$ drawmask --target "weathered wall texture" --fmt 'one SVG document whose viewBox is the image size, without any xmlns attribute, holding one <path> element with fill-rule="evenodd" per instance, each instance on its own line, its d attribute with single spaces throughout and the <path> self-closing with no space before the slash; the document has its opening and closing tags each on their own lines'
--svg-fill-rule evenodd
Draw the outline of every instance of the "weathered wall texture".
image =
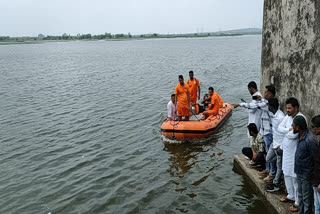
<svg viewBox="0 0 320 214">
<path fill-rule="evenodd" d="M 285 110 L 285 99 L 292 96 L 299 100 L 301 106 L 300 111 L 306 115 L 309 121 L 313 115 L 320 114 L 320 0 L 264 0 L 264 7 L 263 36 L 262 53 L 261 76 L 261 90 L 262 92 L 267 84 L 274 84 L 277 91 L 277 97 L 281 103 L 281 108 Z"/>
</svg>

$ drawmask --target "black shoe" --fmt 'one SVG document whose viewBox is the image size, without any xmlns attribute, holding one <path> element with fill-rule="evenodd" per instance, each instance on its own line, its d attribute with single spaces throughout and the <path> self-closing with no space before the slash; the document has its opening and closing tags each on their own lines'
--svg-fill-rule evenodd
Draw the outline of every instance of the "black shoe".
<svg viewBox="0 0 320 214">
<path fill-rule="evenodd" d="M 261 164 L 254 163 L 254 164 L 250 166 L 253 168 L 257 168 L 255 169 L 260 168 L 258 169 L 262 168 L 262 165 Z"/>
<path fill-rule="evenodd" d="M 266 191 L 269 192 L 274 192 L 279 191 L 280 187 L 279 189 L 279 185 L 275 184 L 271 183 L 273 184 L 271 184 L 266 187 Z"/>
</svg>

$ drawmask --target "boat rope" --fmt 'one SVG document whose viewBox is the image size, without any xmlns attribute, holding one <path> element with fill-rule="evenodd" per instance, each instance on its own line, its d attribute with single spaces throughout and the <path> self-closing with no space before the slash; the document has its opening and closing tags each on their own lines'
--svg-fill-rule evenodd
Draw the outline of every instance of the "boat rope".
<svg viewBox="0 0 320 214">
<path fill-rule="evenodd" d="M 172 131 L 173 135 L 173 140 L 177 139 L 176 138 L 174 130 L 175 132 L 175 126 L 179 124 L 180 122 L 180 120 L 176 121 L 178 122 L 176 124 L 174 120 L 170 120 L 170 124 L 172 127 L 173 133 Z M 173 121 L 173 125 L 172 123 Z"/>
</svg>

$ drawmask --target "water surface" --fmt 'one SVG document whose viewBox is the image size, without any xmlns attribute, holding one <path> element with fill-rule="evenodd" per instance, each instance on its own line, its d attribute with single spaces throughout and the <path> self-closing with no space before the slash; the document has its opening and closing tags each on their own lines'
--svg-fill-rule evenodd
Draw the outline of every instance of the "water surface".
<svg viewBox="0 0 320 214">
<path fill-rule="evenodd" d="M 189 70 L 193 70 L 196 78 L 200 80 L 202 97 L 212 85 L 226 102 L 237 103 L 242 98 L 248 99 L 247 83 L 252 80 L 259 81 L 261 46 L 261 35 L 256 36 L 162 39 L 127 41 L 106 41 L 58 42 L 39 44 L 0 46 L 0 140 L 1 144 L 0 157 L 0 213 L 182 213 L 262 213 L 267 211 L 261 200 L 244 180 L 242 176 L 233 171 L 233 155 L 240 152 L 242 147 L 249 145 L 246 134 L 247 114 L 245 110 L 238 108 L 219 132 L 206 141 L 192 144 L 168 144 L 163 142 L 159 133 L 161 122 L 166 118 L 166 106 L 178 80 L 178 75 L 183 74 L 187 80 Z"/>
</svg>

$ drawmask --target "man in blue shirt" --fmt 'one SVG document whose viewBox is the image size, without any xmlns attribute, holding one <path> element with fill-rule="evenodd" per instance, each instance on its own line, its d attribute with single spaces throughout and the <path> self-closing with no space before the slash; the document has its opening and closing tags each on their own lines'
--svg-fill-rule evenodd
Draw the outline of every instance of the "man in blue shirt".
<svg viewBox="0 0 320 214">
<path fill-rule="evenodd" d="M 299 133 L 299 139 L 296 150 L 295 157 L 294 171 L 297 175 L 299 204 L 298 207 L 300 214 L 309 214 L 313 213 L 312 210 L 313 193 L 312 186 L 312 179 L 314 167 L 314 160 L 316 159 L 317 145 L 316 140 L 312 133 L 308 130 L 306 121 L 304 117 L 299 115 L 295 117 L 292 124 L 294 133 Z"/>
<path fill-rule="evenodd" d="M 320 214 L 320 149 L 319 140 L 318 138 L 318 143 L 317 156 L 314 164 L 313 179 L 314 201 L 315 213 L 316 214 Z M 318 137 L 320 136 L 320 115 L 316 115 L 318 116 L 314 116 L 311 121 L 311 127 L 314 134 Z"/>
</svg>

